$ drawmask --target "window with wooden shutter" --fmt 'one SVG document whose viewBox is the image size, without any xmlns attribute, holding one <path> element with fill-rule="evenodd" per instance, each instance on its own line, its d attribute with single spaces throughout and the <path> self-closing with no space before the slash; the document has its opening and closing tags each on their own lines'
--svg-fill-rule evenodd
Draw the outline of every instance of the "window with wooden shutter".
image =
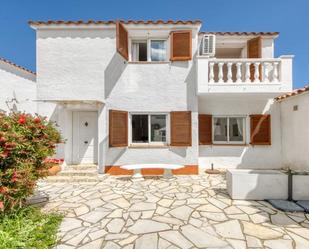
<svg viewBox="0 0 309 249">
<path fill-rule="evenodd" d="M 171 42 L 171 55 L 170 57 L 171 61 L 184 61 L 191 60 L 192 56 L 192 33 L 189 29 L 189 31 L 175 31 L 171 32 L 170 40 Z"/>
<path fill-rule="evenodd" d="M 124 59 L 128 60 L 128 32 L 124 26 L 120 21 L 117 21 L 116 24 L 116 34 L 117 52 L 121 55 L 122 55 Z"/>
<path fill-rule="evenodd" d="M 124 147 L 128 146 L 128 112 L 125 111 L 111 110 L 109 112 L 109 141 L 110 147 Z"/>
<path fill-rule="evenodd" d="M 271 119 L 270 115 L 250 115 L 250 128 L 251 142 L 249 142 L 253 145 L 270 145 L 271 143 Z"/>
<path fill-rule="evenodd" d="M 189 111 L 174 111 L 176 112 L 171 112 L 170 116 L 171 126 L 171 146 L 190 146 L 192 145 L 192 141 L 191 120 L 191 112 Z"/>
<path fill-rule="evenodd" d="M 202 145 L 208 145 L 212 144 L 212 115 L 203 114 L 199 114 L 199 124 L 199 144 Z"/>
</svg>

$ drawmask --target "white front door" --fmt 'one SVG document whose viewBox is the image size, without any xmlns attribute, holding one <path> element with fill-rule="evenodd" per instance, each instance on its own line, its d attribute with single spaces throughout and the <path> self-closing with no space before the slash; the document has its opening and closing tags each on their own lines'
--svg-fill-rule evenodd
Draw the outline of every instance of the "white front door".
<svg viewBox="0 0 309 249">
<path fill-rule="evenodd" d="M 97 163 L 97 112 L 87 111 L 77 111 L 73 113 L 73 164 L 88 163 Z"/>
</svg>

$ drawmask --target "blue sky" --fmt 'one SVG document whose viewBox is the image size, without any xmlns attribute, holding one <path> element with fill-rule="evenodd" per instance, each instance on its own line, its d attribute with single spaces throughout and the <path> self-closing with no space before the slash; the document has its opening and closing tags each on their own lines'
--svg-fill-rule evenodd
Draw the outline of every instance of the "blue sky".
<svg viewBox="0 0 309 249">
<path fill-rule="evenodd" d="M 309 0 L 190 0 L 158 0 L 154 1 L 140 0 L 48 0 L 1 0 L 0 7 L 0 56 L 35 71 L 35 32 L 26 24 L 30 20 L 46 20 L 50 19 L 77 20 L 86 20 L 91 19 L 98 20 L 121 19 L 198 19 L 203 21 L 203 30 L 212 31 L 279 31 L 280 35 L 275 44 L 275 56 L 286 54 L 294 54 L 294 89 L 309 83 L 309 16 L 308 12 L 309 6 Z"/>
</svg>

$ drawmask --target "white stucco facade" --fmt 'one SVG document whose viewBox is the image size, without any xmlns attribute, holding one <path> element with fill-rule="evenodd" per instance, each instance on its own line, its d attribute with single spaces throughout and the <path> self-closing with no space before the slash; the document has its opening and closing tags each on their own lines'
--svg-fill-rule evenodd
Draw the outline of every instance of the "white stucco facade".
<svg viewBox="0 0 309 249">
<path fill-rule="evenodd" d="M 99 173 L 104 173 L 105 167 L 139 163 L 166 163 L 198 166 L 202 170 L 212 165 L 216 168 L 262 169 L 280 169 L 285 165 L 296 161 L 299 154 L 285 155 L 288 150 L 284 141 L 289 141 L 290 137 L 282 135 L 286 125 L 291 129 L 290 120 L 285 120 L 286 113 L 289 108 L 274 102 L 273 98 L 292 89 L 292 56 L 274 57 L 274 41 L 276 35 L 262 36 L 261 58 L 246 60 L 247 41 L 255 37 L 254 35 L 235 35 L 218 37 L 218 46 L 223 54 L 242 50 L 239 58 L 230 58 L 226 62 L 220 58 L 217 63 L 224 63 L 224 73 L 228 73 L 227 67 L 232 65 L 232 75 L 228 75 L 220 82 L 211 82 L 210 63 L 217 59 L 198 55 L 202 37 L 199 33 L 200 24 L 126 24 L 129 34 L 129 61 L 125 60 L 116 50 L 116 25 L 112 23 L 99 25 L 34 25 L 36 32 L 37 72 L 37 84 L 33 83 L 30 76 L 23 75 L 22 81 L 15 82 L 16 75 L 11 72 L 5 72 L 0 66 L 0 85 L 10 76 L 13 88 L 5 88 L 5 94 L 1 94 L 0 98 L 8 98 L 16 86 L 22 82 L 26 87 L 20 88 L 23 92 L 23 99 L 36 100 L 22 107 L 27 112 L 36 112 L 57 122 L 66 142 L 58 147 L 56 156 L 64 159 L 67 164 L 76 163 L 76 142 L 90 143 L 96 152 L 93 162 L 99 164 Z M 131 113 L 150 114 L 167 114 L 167 146 L 131 146 L 130 129 L 127 147 L 109 147 L 109 110 L 119 110 L 128 112 L 130 118 Z M 245 118 L 245 143 L 241 145 L 199 145 L 198 122 L 198 114 L 209 114 L 213 116 L 240 116 Z M 130 62 L 132 39 L 140 39 L 146 35 L 150 39 L 166 39 L 167 49 L 167 62 Z M 171 111 L 191 111 L 192 146 L 178 147 L 170 146 L 170 115 Z M 170 31 L 187 29 L 192 30 L 192 60 L 184 61 L 169 61 L 169 54 L 171 50 L 170 41 Z M 250 114 L 271 114 L 271 145 L 250 145 L 250 118 Z M 96 131 L 92 140 L 88 141 L 75 130 L 79 127 L 76 122 L 80 122 L 80 129 L 89 124 L 81 119 L 88 112 L 95 113 Z M 260 73 L 260 79 L 250 83 L 246 74 L 247 63 L 260 63 L 263 68 Z M 299 165 L 305 165 L 309 161 L 308 157 L 303 157 Z M 296 120 L 301 119 L 300 113 L 303 102 L 300 106 L 299 114 L 295 116 Z M 90 151 L 79 151 L 86 155 Z M 236 69 L 237 63 L 242 65 Z M 1 105 L 6 101 L 1 99 Z M 17 88 L 16 95 L 20 95 Z"/>
<path fill-rule="evenodd" d="M 282 141 L 282 153 L 283 163 L 284 167 L 288 167 L 293 170 L 309 172 L 309 130 L 308 126 L 309 118 L 309 96 L 308 91 L 302 94 L 286 98 L 279 102 L 281 113 Z"/>
<path fill-rule="evenodd" d="M 37 111 L 42 115 L 46 115 L 58 123 L 66 141 L 66 145 L 61 145 L 58 150 L 58 156 L 64 158 L 69 165 L 73 160 L 71 151 L 73 146 L 72 131 L 72 111 L 98 111 L 98 162 L 101 173 L 105 165 L 116 166 L 132 163 L 175 163 L 187 165 L 197 165 L 198 161 L 197 106 L 197 100 L 195 86 L 195 66 L 193 61 L 185 62 L 164 62 L 143 64 L 127 62 L 116 52 L 116 33 L 115 26 L 98 29 L 69 29 L 51 30 L 47 29 L 37 30 L 37 55 L 38 85 L 38 99 L 42 101 Z M 108 139 L 108 113 L 109 109 L 122 110 L 132 113 L 163 113 L 168 115 L 172 111 L 192 111 L 192 147 L 174 148 L 168 146 L 153 148 L 137 148 L 133 147 L 117 148 L 109 148 Z M 193 30 L 192 53 L 196 53 L 197 45 L 197 28 Z M 168 29 L 164 34 L 168 34 Z"/>
<path fill-rule="evenodd" d="M 4 111 L 14 110 L 17 111 L 24 111 L 30 113 L 36 113 L 36 103 L 33 102 L 36 98 L 36 87 L 35 78 L 36 78 L 34 74 L 16 66 L 9 63 L 9 62 L 0 59 L 0 86 L 1 90 L 0 99 L 0 109 Z"/>
</svg>

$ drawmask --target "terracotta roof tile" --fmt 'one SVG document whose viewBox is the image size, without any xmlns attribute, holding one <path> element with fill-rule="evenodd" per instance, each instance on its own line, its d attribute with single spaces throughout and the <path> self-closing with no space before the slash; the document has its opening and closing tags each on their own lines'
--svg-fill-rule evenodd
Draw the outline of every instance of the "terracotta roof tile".
<svg viewBox="0 0 309 249">
<path fill-rule="evenodd" d="M 36 73 L 19 65 L 16 64 L 6 59 L 0 57 L 0 61 L 4 62 L 17 68 L 32 74 L 36 75 Z"/>
<path fill-rule="evenodd" d="M 277 97 L 274 99 L 277 101 L 281 101 L 293 96 L 299 95 L 305 92 L 309 91 L 309 85 L 305 86 L 302 88 L 297 89 L 293 91 L 290 93 L 285 94 Z"/>
<path fill-rule="evenodd" d="M 107 25 L 116 23 L 116 21 L 112 20 L 105 21 L 99 20 L 98 21 L 92 20 L 82 21 L 84 20 L 70 21 L 72 20 L 67 21 L 63 20 L 49 20 L 47 21 L 28 21 L 29 25 L 98 25 L 102 24 Z M 166 20 L 168 21 L 160 20 L 130 20 L 124 21 L 126 20 L 119 20 L 125 24 L 171 24 L 175 25 L 180 24 L 186 25 L 184 24 L 201 24 L 201 20 Z"/>
<path fill-rule="evenodd" d="M 200 32 L 200 34 L 212 34 L 224 36 L 254 36 L 259 35 L 270 36 L 274 36 L 279 35 L 279 32 Z"/>
</svg>

